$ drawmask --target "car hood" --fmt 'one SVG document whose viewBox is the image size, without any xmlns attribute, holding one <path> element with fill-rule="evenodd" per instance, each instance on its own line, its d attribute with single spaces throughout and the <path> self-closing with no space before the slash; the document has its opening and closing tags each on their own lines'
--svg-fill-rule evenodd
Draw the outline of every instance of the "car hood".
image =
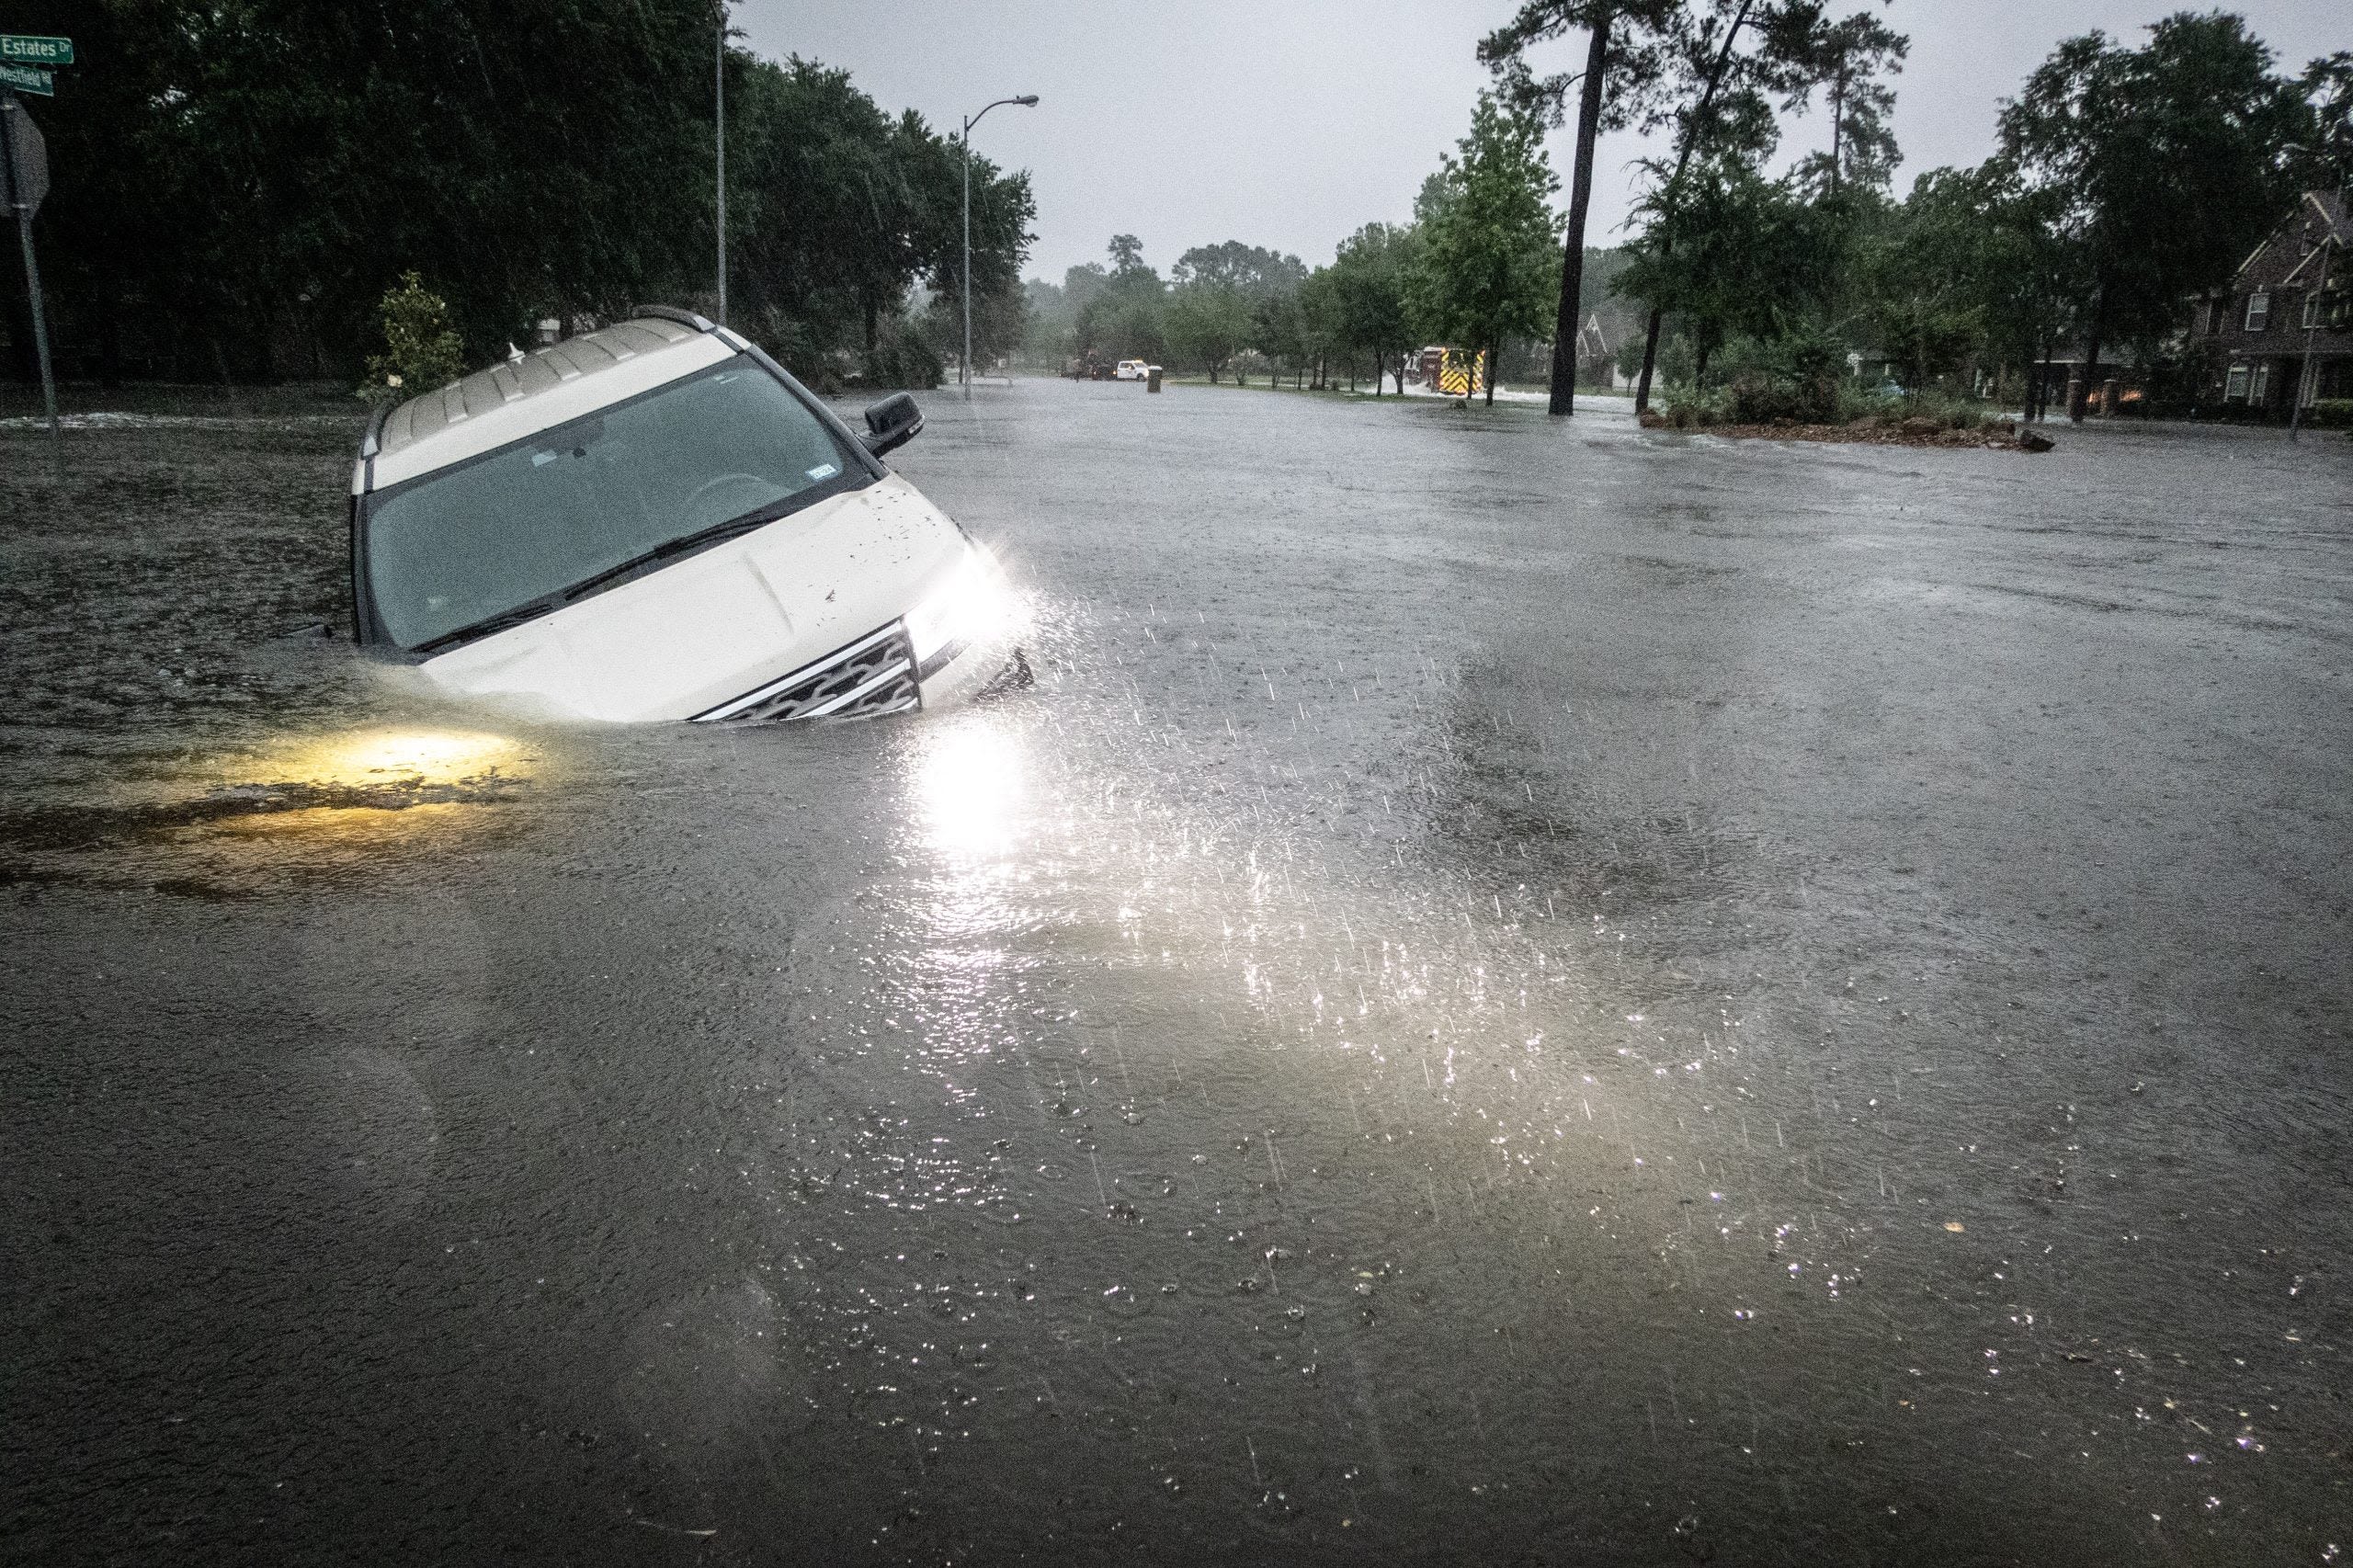
<svg viewBox="0 0 2353 1568">
<path fill-rule="evenodd" d="M 900 618 L 958 566 L 969 547 L 960 529 L 904 479 L 892 474 L 868 487 L 836 495 L 758 529 L 565 608 L 426 660 L 420 668 L 435 686 L 453 695 L 510 699 L 563 716 L 623 722 L 684 719 L 751 690 Z"/>
</svg>

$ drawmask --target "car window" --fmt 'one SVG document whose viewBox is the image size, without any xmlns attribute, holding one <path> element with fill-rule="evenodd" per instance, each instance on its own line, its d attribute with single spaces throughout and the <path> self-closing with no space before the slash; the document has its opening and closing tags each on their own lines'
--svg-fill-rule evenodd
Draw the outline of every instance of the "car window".
<svg viewBox="0 0 2353 1568">
<path fill-rule="evenodd" d="M 415 649 L 576 587 L 662 548 L 739 519 L 779 515 L 868 477 L 822 421 L 776 378 L 741 356 L 711 369 L 456 467 L 426 475 L 369 499 L 365 537 L 369 586 L 379 619 L 394 643 Z"/>
</svg>

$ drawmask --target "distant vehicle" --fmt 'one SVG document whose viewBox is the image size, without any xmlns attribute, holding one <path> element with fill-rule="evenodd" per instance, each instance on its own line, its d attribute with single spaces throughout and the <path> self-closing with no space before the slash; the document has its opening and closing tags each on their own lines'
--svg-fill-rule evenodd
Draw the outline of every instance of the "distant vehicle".
<svg viewBox="0 0 2353 1568">
<path fill-rule="evenodd" d="M 1146 361 L 1140 359 L 1124 359 L 1118 362 L 1114 373 L 1114 379 L 1120 381 L 1142 381 L 1147 379 L 1149 367 Z"/>
<path fill-rule="evenodd" d="M 358 641 L 455 694 L 517 699 L 557 715 L 611 721 L 761 722 L 859 717 L 937 706 L 971 696 L 1019 660 L 1003 577 L 987 551 L 880 460 L 924 427 L 915 400 L 903 392 L 869 406 L 862 437 L 747 339 L 689 312 L 646 306 L 632 319 L 522 355 L 392 409 L 371 423 L 352 474 L 350 586 Z"/>
</svg>

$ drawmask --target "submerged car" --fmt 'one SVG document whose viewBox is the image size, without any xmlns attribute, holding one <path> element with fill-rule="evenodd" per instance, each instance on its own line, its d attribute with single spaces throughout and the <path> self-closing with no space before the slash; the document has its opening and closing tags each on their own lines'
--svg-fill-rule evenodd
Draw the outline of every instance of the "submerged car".
<svg viewBox="0 0 2353 1568">
<path fill-rule="evenodd" d="M 351 600 L 358 642 L 455 695 L 514 700 L 554 715 L 612 721 L 765 722 L 859 717 L 938 706 L 972 696 L 1020 662 L 1004 579 L 988 552 L 881 459 L 923 428 L 916 403 L 904 392 L 869 406 L 860 436 L 750 341 L 692 312 L 643 306 L 633 318 L 509 359 L 384 412 L 370 425 L 353 473 L 350 523 Z"/>
</svg>

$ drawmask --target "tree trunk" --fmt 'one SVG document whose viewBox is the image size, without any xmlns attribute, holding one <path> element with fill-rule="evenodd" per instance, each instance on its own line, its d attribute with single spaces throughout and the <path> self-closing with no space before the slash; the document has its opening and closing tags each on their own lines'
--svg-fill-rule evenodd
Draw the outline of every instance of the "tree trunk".
<svg viewBox="0 0 2353 1568">
<path fill-rule="evenodd" d="M 1737 37 L 1753 7 L 1754 0 L 1744 0 L 1728 30 L 1678 150 L 1677 165 L 1665 188 L 1671 193 L 1687 167 L 1700 127 L 1711 107 Z M 1649 390 L 1652 382 L 1661 319 L 1661 312 L 1655 307 L 1651 314 L 1636 404 L 1638 415 L 1647 410 Z M 1672 254 L 1672 232 L 1663 241 L 1663 254 Z"/>
<path fill-rule="evenodd" d="M 1548 413 L 1553 415 L 1574 416 L 1577 341 L 1580 328 L 1583 260 L 1599 118 L 1603 103 L 1609 21 L 1606 17 L 1592 28 L 1581 95 L 1574 167 L 1552 358 Z"/>
<path fill-rule="evenodd" d="M 1482 358 L 1473 364 L 1483 364 L 1484 405 L 1491 408 L 1495 401 L 1495 369 L 1499 362 L 1499 348 L 1490 347 Z"/>
<path fill-rule="evenodd" d="M 1830 168 L 1829 195 L 1834 198 L 1838 194 L 1841 176 L 1842 136 L 1843 127 L 1843 81 L 1833 85 L 1831 95 L 1833 113 L 1833 135 L 1830 152 L 1831 161 Z"/>
<path fill-rule="evenodd" d="M 1662 323 L 1662 312 L 1655 308 L 1649 313 L 1643 362 L 1637 384 L 1635 408 L 1638 416 L 1648 410 L 1652 384 Z"/>
<path fill-rule="evenodd" d="M 1706 369 L 1711 350 L 1711 345 L 1707 335 L 1703 333 L 1696 347 L 1694 370 L 1695 389 L 1704 389 Z"/>
<path fill-rule="evenodd" d="M 2086 407 L 2097 386 L 2101 341 L 2104 335 L 2105 294 L 2104 289 L 2093 312 L 2081 380 L 2082 394 L 2080 398 L 2071 397 L 2068 412 L 2071 422 L 2080 424 L 2085 415 Z"/>
</svg>

